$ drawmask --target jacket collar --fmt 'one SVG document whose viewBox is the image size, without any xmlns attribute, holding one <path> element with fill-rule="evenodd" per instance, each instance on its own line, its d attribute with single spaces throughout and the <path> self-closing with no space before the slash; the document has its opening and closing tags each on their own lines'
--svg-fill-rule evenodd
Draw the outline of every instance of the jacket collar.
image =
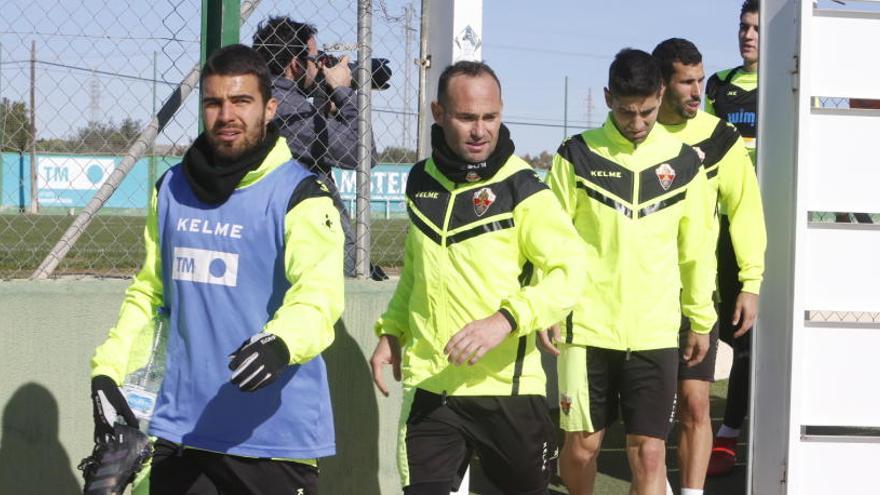
<svg viewBox="0 0 880 495">
<path fill-rule="evenodd" d="M 642 143 L 636 144 L 631 141 L 621 134 L 615 123 L 611 112 L 610 111 L 602 127 L 603 132 L 614 145 L 630 153 L 634 152 L 637 149 L 648 145 L 655 140 L 658 132 L 659 123 L 655 121 L 651 131 Z"/>
</svg>

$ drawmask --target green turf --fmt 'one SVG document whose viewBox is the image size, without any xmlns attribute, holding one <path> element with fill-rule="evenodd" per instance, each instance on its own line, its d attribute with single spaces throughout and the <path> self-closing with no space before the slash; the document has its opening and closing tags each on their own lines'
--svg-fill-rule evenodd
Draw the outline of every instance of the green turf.
<svg viewBox="0 0 880 495">
<path fill-rule="evenodd" d="M 129 276 L 134 274 L 142 262 L 144 254 L 143 241 L 144 216 L 135 215 L 98 214 L 56 270 L 55 275 L 86 274 L 102 276 Z M 39 215 L 19 214 L 0 214 L 0 279 L 28 278 L 51 250 L 74 220 L 75 216 L 43 214 Z M 393 269 L 402 265 L 404 240 L 407 223 L 406 219 L 374 219 L 372 225 L 372 261 L 381 266 Z"/>
</svg>

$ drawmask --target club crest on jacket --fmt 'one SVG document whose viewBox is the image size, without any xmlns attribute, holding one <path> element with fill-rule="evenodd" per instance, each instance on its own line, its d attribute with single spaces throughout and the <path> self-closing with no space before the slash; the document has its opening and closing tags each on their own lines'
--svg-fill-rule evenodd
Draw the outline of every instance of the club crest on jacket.
<svg viewBox="0 0 880 495">
<path fill-rule="evenodd" d="M 475 213 L 479 217 L 483 216 L 496 199 L 495 193 L 488 187 L 483 187 L 475 192 L 473 196 L 473 204 Z"/>
<path fill-rule="evenodd" d="M 672 166 L 667 163 L 663 163 L 654 170 L 658 178 L 660 184 L 663 190 L 665 191 L 669 189 L 675 179 L 676 173 Z"/>
</svg>

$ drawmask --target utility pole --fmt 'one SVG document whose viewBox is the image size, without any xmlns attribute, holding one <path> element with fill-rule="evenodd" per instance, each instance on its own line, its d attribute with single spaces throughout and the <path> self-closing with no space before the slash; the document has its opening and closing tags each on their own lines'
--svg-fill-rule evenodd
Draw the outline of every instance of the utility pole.
<svg viewBox="0 0 880 495">
<path fill-rule="evenodd" d="M 35 214 L 39 212 L 38 193 L 37 183 L 38 179 L 38 169 L 36 155 L 36 139 L 35 110 L 35 82 L 36 72 L 35 68 L 36 62 L 36 42 L 32 39 L 30 67 L 30 162 L 31 180 L 30 191 L 31 195 L 30 202 L 30 213 Z"/>
<path fill-rule="evenodd" d="M 588 91 L 586 105 L 586 114 L 587 128 L 592 128 L 596 127 L 593 122 L 592 117 L 593 104 L 592 97 L 592 88 L 588 88 Z"/>
<path fill-rule="evenodd" d="M 568 136 L 568 76 L 565 76 L 564 83 L 564 128 L 563 139 L 566 139 Z"/>
</svg>

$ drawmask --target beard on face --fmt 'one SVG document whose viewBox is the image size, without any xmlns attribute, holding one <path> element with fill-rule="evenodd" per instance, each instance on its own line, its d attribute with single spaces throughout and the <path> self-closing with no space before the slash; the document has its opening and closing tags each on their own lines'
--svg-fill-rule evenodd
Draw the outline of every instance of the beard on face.
<svg viewBox="0 0 880 495">
<path fill-rule="evenodd" d="M 699 104 L 701 100 L 699 98 L 694 100 L 688 100 L 677 105 L 677 109 L 680 116 L 686 119 L 689 119 L 695 117 L 699 108 Z M 688 104 L 693 102 L 697 103 L 698 107 L 692 111 L 688 108 Z"/>
<path fill-rule="evenodd" d="M 208 135 L 208 140 L 215 157 L 226 162 L 231 162 L 236 160 L 258 147 L 265 137 L 266 131 L 265 118 L 261 118 L 254 129 L 245 124 L 244 127 L 237 126 L 216 126 Z M 222 129 L 227 129 L 232 128 L 241 131 L 241 139 L 232 143 L 221 142 L 216 136 Z"/>
</svg>

